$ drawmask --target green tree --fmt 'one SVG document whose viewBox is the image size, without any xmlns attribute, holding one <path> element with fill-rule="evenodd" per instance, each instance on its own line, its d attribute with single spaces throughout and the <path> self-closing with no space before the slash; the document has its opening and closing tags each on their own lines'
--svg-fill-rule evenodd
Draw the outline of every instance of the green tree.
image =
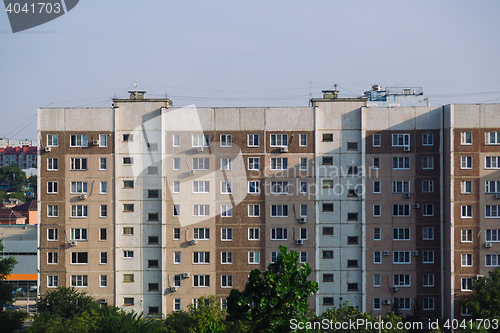
<svg viewBox="0 0 500 333">
<path fill-rule="evenodd" d="M 26 183 L 26 173 L 20 169 L 18 165 L 11 165 L 5 166 L 0 168 L 0 181 L 9 181 L 9 191 L 18 192 L 22 192 L 23 188 Z"/>
<path fill-rule="evenodd" d="M 290 321 L 294 319 L 301 323 L 308 319 L 308 300 L 318 289 L 318 284 L 307 279 L 312 270 L 307 263 L 299 267 L 298 254 L 294 251 L 288 252 L 286 247 L 280 246 L 276 262 L 269 265 L 267 270 L 263 273 L 256 269 L 251 271 L 243 292 L 233 289 L 227 299 L 229 321 L 241 321 L 250 323 L 249 332 L 290 332 Z"/>
<path fill-rule="evenodd" d="M 465 302 L 466 306 L 473 313 L 473 319 L 498 319 L 500 323 L 500 269 L 496 268 L 495 270 L 489 272 L 489 278 L 481 277 L 474 281 L 473 288 L 474 293 L 472 294 L 470 299 Z"/>
<path fill-rule="evenodd" d="M 11 274 L 17 262 L 14 257 L 10 256 L 9 257 L 0 259 L 0 306 L 9 303 L 14 303 L 16 296 L 12 294 L 12 287 L 6 283 L 7 276 Z M 0 240 L 0 253 L 4 253 L 4 247 L 3 240 Z"/>
<path fill-rule="evenodd" d="M 33 196 L 35 200 L 37 197 L 37 175 L 32 175 L 28 178 L 27 182 L 27 186 L 32 188 L 33 190 L 34 196 Z"/>
<path fill-rule="evenodd" d="M 58 287 L 56 290 L 48 292 L 46 296 L 38 300 L 37 301 L 36 306 L 39 316 L 46 317 L 54 317 L 71 318 L 79 316 L 85 312 L 92 312 L 92 310 L 97 310 L 99 307 L 92 297 L 84 292 L 79 292 L 73 287 Z"/>
</svg>

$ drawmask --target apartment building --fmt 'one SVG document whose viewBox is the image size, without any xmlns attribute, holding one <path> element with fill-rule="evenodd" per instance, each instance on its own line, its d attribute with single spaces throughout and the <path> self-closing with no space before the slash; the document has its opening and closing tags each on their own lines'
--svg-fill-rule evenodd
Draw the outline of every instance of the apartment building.
<svg viewBox="0 0 500 333">
<path fill-rule="evenodd" d="M 13 165 L 18 165 L 21 169 L 36 168 L 37 162 L 37 147 L 24 145 L 25 146 L 11 147 L 8 146 L 0 149 L 0 167 L 4 166 Z"/>
</svg>

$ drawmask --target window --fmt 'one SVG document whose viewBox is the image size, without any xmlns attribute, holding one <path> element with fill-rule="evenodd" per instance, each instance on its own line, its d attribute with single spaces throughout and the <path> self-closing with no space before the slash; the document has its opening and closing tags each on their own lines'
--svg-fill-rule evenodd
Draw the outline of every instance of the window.
<svg viewBox="0 0 500 333">
<path fill-rule="evenodd" d="M 473 279 L 471 278 L 464 278 L 463 280 L 462 278 L 462 283 L 461 290 L 464 291 L 472 291 Z"/>
<path fill-rule="evenodd" d="M 159 198 L 159 190 L 155 189 L 148 189 L 147 192 L 147 197 L 150 198 Z"/>
<path fill-rule="evenodd" d="M 429 193 L 433 192 L 433 181 L 431 180 L 426 180 L 422 181 L 422 192 L 425 193 Z"/>
<path fill-rule="evenodd" d="M 159 291 L 159 283 L 148 283 L 148 291 Z"/>
<path fill-rule="evenodd" d="M 373 134 L 372 139 L 373 148 L 374 147 L 380 147 L 381 143 L 381 135 L 379 134 Z"/>
<path fill-rule="evenodd" d="M 222 275 L 221 278 L 221 287 L 233 287 L 233 279 L 232 275 Z"/>
<path fill-rule="evenodd" d="M 148 213 L 148 221 L 158 221 L 159 219 L 159 213 Z"/>
<path fill-rule="evenodd" d="M 376 217 L 380 217 L 381 215 L 381 205 L 379 204 L 374 204 L 373 207 L 373 216 Z"/>
<path fill-rule="evenodd" d="M 410 216 L 410 206 L 408 205 L 404 205 L 404 204 L 402 205 L 393 205 L 393 216 L 398 217 L 406 217 Z"/>
<path fill-rule="evenodd" d="M 260 205 L 258 204 L 249 204 L 248 207 L 248 216 L 251 217 L 259 217 L 260 215 Z"/>
<path fill-rule="evenodd" d="M 377 274 L 376 274 L 373 276 L 374 280 L 373 278 L 373 283 L 374 287 L 380 287 L 381 285 L 381 275 Z"/>
<path fill-rule="evenodd" d="M 410 285 L 410 275 L 400 274 L 402 275 L 393 275 L 393 285 L 396 286 L 405 287 L 409 287 Z"/>
<path fill-rule="evenodd" d="M 331 180 L 325 179 L 327 180 L 322 180 L 322 188 L 327 189 L 333 188 L 333 180 Z"/>
<path fill-rule="evenodd" d="M 393 134 L 392 137 L 392 146 L 409 146 L 410 142 L 410 135 L 408 134 Z"/>
<path fill-rule="evenodd" d="M 47 216 L 50 217 L 58 217 L 58 205 L 48 205 L 47 208 Z"/>
<path fill-rule="evenodd" d="M 134 274 L 123 274 L 123 282 L 134 282 Z"/>
<path fill-rule="evenodd" d="M 410 228 L 393 228 L 393 240 L 410 240 Z"/>
<path fill-rule="evenodd" d="M 486 144 L 500 144 L 500 132 L 486 132 Z"/>
<path fill-rule="evenodd" d="M 288 215 L 288 205 L 271 205 L 271 217 L 287 217 Z"/>
<path fill-rule="evenodd" d="M 357 221 L 358 219 L 358 213 L 349 213 L 348 211 L 347 216 L 347 220 L 350 221 Z"/>
<path fill-rule="evenodd" d="M 358 291 L 359 289 L 358 283 L 348 283 L 347 286 L 347 290 L 350 291 Z"/>
<path fill-rule="evenodd" d="M 174 311 L 180 311 L 181 309 L 181 299 L 174 299 Z"/>
<path fill-rule="evenodd" d="M 381 240 L 381 228 L 374 228 L 373 231 L 373 239 L 376 240 Z"/>
<path fill-rule="evenodd" d="M 260 252 L 256 251 L 252 251 L 248 252 L 248 260 L 249 264 L 259 264 L 260 262 Z"/>
<path fill-rule="evenodd" d="M 194 228 L 193 231 L 193 238 L 199 240 L 209 240 L 210 238 L 210 229 L 208 228 Z"/>
<path fill-rule="evenodd" d="M 499 208 L 500 206 L 496 205 L 486 205 L 485 208 L 485 217 L 488 218 L 499 218 L 500 216 L 500 212 Z"/>
<path fill-rule="evenodd" d="M 260 181 L 248 181 L 248 193 L 252 193 L 256 194 L 260 193 Z"/>
<path fill-rule="evenodd" d="M 500 181 L 485 181 L 485 193 L 500 193 Z"/>
<path fill-rule="evenodd" d="M 192 135 L 192 147 L 209 147 L 210 135 L 198 134 L 194 134 L 196 135 Z"/>
<path fill-rule="evenodd" d="M 335 304 L 333 302 L 333 297 L 323 297 L 323 305 L 331 305 Z"/>
<path fill-rule="evenodd" d="M 174 205 L 173 208 L 173 216 L 180 216 L 180 205 Z"/>
<path fill-rule="evenodd" d="M 232 233 L 232 228 L 222 228 L 221 231 L 221 240 L 226 241 L 231 241 L 233 240 Z"/>
<path fill-rule="evenodd" d="M 461 169 L 472 169 L 472 156 L 461 156 Z"/>
<path fill-rule="evenodd" d="M 461 145 L 471 145 L 472 143 L 472 132 L 461 132 Z"/>
<path fill-rule="evenodd" d="M 307 217 L 308 214 L 307 209 L 307 205 L 305 204 L 301 205 L 300 206 L 300 216 L 303 217 Z"/>
<path fill-rule="evenodd" d="M 468 267 L 472 266 L 472 254 L 461 254 L 461 266 L 464 267 Z"/>
<path fill-rule="evenodd" d="M 210 158 L 193 158 L 193 169 L 196 170 L 209 170 L 210 168 Z"/>
<path fill-rule="evenodd" d="M 133 227 L 123 227 L 123 235 L 132 235 L 134 234 L 134 230 Z"/>
<path fill-rule="evenodd" d="M 71 182 L 71 186 L 70 193 L 73 194 L 77 194 L 88 193 L 88 182 Z"/>
<path fill-rule="evenodd" d="M 299 231 L 299 239 L 306 240 L 307 240 L 308 236 L 307 232 L 307 228 L 300 228 Z"/>
<path fill-rule="evenodd" d="M 500 169 L 500 156 L 487 156 L 486 159 L 485 164 L 485 168 L 488 169 Z"/>
<path fill-rule="evenodd" d="M 307 158 L 305 157 L 301 157 L 300 160 L 300 170 L 307 170 Z"/>
<path fill-rule="evenodd" d="M 133 258 L 134 256 L 134 251 L 128 250 L 124 250 L 123 253 L 123 258 Z"/>
<path fill-rule="evenodd" d="M 181 143 L 181 139 L 179 134 L 174 134 L 173 137 L 173 147 L 180 147 Z"/>
<path fill-rule="evenodd" d="M 181 159 L 179 158 L 173 158 L 173 170 L 180 170 L 181 168 Z M 193 160 L 194 162 L 194 159 Z"/>
<path fill-rule="evenodd" d="M 393 168 L 394 170 L 403 169 L 409 169 L 410 167 L 410 162 L 409 157 L 393 157 Z"/>
<path fill-rule="evenodd" d="M 193 280 L 193 286 L 196 287 L 209 287 L 210 285 L 210 275 L 194 275 Z"/>
<path fill-rule="evenodd" d="M 356 142 L 347 142 L 347 150 L 358 150 L 358 143 Z"/>
<path fill-rule="evenodd" d="M 221 161 L 221 169 L 224 170 L 232 170 L 232 159 L 230 158 L 222 158 Z"/>
<path fill-rule="evenodd" d="M 48 229 L 47 230 L 47 240 L 50 241 L 57 241 L 58 239 L 58 229 L 50 228 Z"/>
<path fill-rule="evenodd" d="M 210 252 L 193 252 L 193 264 L 210 264 Z"/>
<path fill-rule="evenodd" d="M 325 212 L 333 212 L 333 203 L 323 203 L 322 206 L 322 211 Z"/>
<path fill-rule="evenodd" d="M 107 135 L 105 134 L 100 134 L 99 137 L 99 146 L 102 147 L 107 147 Z"/>
<path fill-rule="evenodd" d="M 271 251 L 271 257 L 270 261 L 271 263 L 275 263 L 277 259 L 278 253 L 277 251 Z"/>
<path fill-rule="evenodd" d="M 489 267 L 493 267 L 500 266 L 500 254 L 487 254 L 485 258 L 485 266 Z"/>
<path fill-rule="evenodd" d="M 423 310 L 434 310 L 434 298 L 424 298 L 423 301 Z"/>
<path fill-rule="evenodd" d="M 332 227 L 323 227 L 322 230 L 322 234 L 325 235 L 334 235 L 334 228 Z"/>
<path fill-rule="evenodd" d="M 180 240 L 180 228 L 174 228 L 173 231 L 173 239 L 176 240 Z M 199 230 L 198 231 L 199 233 Z"/>
<path fill-rule="evenodd" d="M 56 134 L 48 134 L 47 137 L 47 146 L 52 147 L 57 147 L 58 145 L 58 135 Z"/>
<path fill-rule="evenodd" d="M 134 204 L 123 204 L 123 211 L 126 212 L 133 212 L 134 210 Z"/>
<path fill-rule="evenodd" d="M 230 181 L 221 181 L 221 194 L 231 194 L 232 192 L 232 182 Z"/>
<path fill-rule="evenodd" d="M 373 194 L 374 192 L 376 194 L 381 193 L 381 182 L 379 181 L 373 181 Z"/>
<path fill-rule="evenodd" d="M 181 252 L 179 251 L 175 251 L 174 254 L 174 264 L 181 264 Z"/>
<path fill-rule="evenodd" d="M 322 258 L 325 259 L 333 259 L 333 251 L 331 250 L 324 250 L 322 253 Z"/>
<path fill-rule="evenodd" d="M 210 216 L 210 206 L 208 205 L 193 205 L 193 216 Z"/>
<path fill-rule="evenodd" d="M 76 287 L 88 287 L 88 276 L 86 275 L 72 275 L 71 278 L 71 286 Z"/>
<path fill-rule="evenodd" d="M 305 251 L 301 251 L 299 255 L 299 262 L 302 263 L 306 263 L 307 261 L 307 252 Z"/>
<path fill-rule="evenodd" d="M 208 181 L 193 181 L 193 193 L 209 193 L 210 191 L 210 182 Z"/>
<path fill-rule="evenodd" d="M 47 286 L 50 288 L 57 288 L 58 286 L 58 276 L 56 275 L 49 275 L 47 278 Z"/>
<path fill-rule="evenodd" d="M 221 253 L 221 263 L 224 264 L 232 264 L 233 260 L 232 261 L 233 256 L 233 252 L 223 251 Z"/>
<path fill-rule="evenodd" d="M 434 167 L 434 158 L 431 156 L 424 156 L 422 159 L 422 168 L 425 169 L 433 169 Z"/>
<path fill-rule="evenodd" d="M 271 142 L 270 146 L 273 147 L 288 146 L 288 135 L 286 134 L 271 134 Z"/>
<path fill-rule="evenodd" d="M 323 156 L 322 159 L 322 165 L 333 165 L 333 157 L 331 156 Z"/>
<path fill-rule="evenodd" d="M 71 264 L 88 264 L 88 252 L 71 252 Z"/>
<path fill-rule="evenodd" d="M 331 133 L 326 133 L 322 135 L 322 141 L 325 142 L 333 142 L 333 134 Z"/>
<path fill-rule="evenodd" d="M 374 298 L 373 301 L 373 309 L 376 310 L 380 310 L 381 308 L 381 298 Z"/>
<path fill-rule="evenodd" d="M 123 183 L 123 188 L 134 188 L 134 181 L 132 180 L 124 180 Z"/>
<path fill-rule="evenodd" d="M 308 185 L 307 181 L 300 181 L 300 193 L 303 194 L 308 193 Z"/>
<path fill-rule="evenodd" d="M 307 134 L 299 134 L 299 146 L 305 147 L 306 145 L 307 147 Z"/>
<path fill-rule="evenodd" d="M 100 252 L 100 264 L 106 264 L 108 263 L 108 259 L 107 252 Z"/>
<path fill-rule="evenodd" d="M 464 218 L 471 218 L 472 216 L 472 205 L 462 205 L 461 208 L 461 217 Z"/>
<path fill-rule="evenodd" d="M 422 136 L 422 145 L 425 146 L 432 146 L 433 144 L 433 133 L 423 133 Z"/>
<path fill-rule="evenodd" d="M 326 282 L 334 282 L 334 275 L 332 274 L 323 274 L 323 280 L 321 281 Z"/>
<path fill-rule="evenodd" d="M 376 170 L 380 169 L 380 158 L 378 157 L 374 157 L 373 160 L 373 169 Z"/>
<path fill-rule="evenodd" d="M 432 227 L 423 227 L 422 230 L 422 239 L 425 240 L 433 240 L 434 238 L 434 228 Z"/>
<path fill-rule="evenodd" d="M 72 228 L 71 231 L 71 240 L 83 241 L 87 241 L 88 240 L 87 235 L 87 229 L 85 228 Z"/>
<path fill-rule="evenodd" d="M 464 194 L 471 194 L 472 192 L 472 181 L 461 181 L 461 193 Z"/>
<path fill-rule="evenodd" d="M 347 260 L 347 267 L 349 268 L 353 268 L 358 267 L 358 260 Z"/>
<path fill-rule="evenodd" d="M 248 228 L 248 239 L 251 240 L 259 240 L 260 238 L 260 228 Z"/>
<path fill-rule="evenodd" d="M 356 166 L 348 166 L 347 173 L 348 174 L 352 174 L 350 175 L 357 174 L 358 174 L 358 167 Z"/>
<path fill-rule="evenodd" d="M 131 157 L 123 157 L 123 165 L 132 165 L 133 163 L 133 158 Z"/>
<path fill-rule="evenodd" d="M 108 187 L 107 186 L 107 182 L 100 182 L 100 194 L 107 194 Z"/>
<path fill-rule="evenodd" d="M 47 193 L 54 194 L 58 193 L 58 182 L 50 181 L 48 182 L 47 183 Z"/>
<path fill-rule="evenodd" d="M 50 264 L 58 264 L 58 252 L 48 252 L 47 255 L 47 263 Z"/>
<path fill-rule="evenodd" d="M 71 158 L 71 170 L 88 170 L 87 165 L 88 158 Z"/>
<path fill-rule="evenodd" d="M 393 254 L 393 263 L 396 264 L 407 264 L 411 263 L 410 251 L 394 251 Z"/>
<path fill-rule="evenodd" d="M 461 232 L 461 242 L 472 242 L 472 230 L 470 229 L 462 229 Z"/>
<path fill-rule="evenodd" d="M 423 286 L 426 287 L 433 287 L 434 285 L 434 274 L 424 274 L 423 277 Z"/>
<path fill-rule="evenodd" d="M 486 229 L 486 231 L 485 240 L 488 242 L 499 242 L 500 240 L 500 229 Z"/>
<path fill-rule="evenodd" d="M 271 158 L 271 170 L 287 170 L 288 168 L 288 158 Z"/>
<path fill-rule="evenodd" d="M 221 134 L 220 137 L 220 146 L 223 147 L 231 147 L 232 145 L 232 135 L 228 134 Z"/>
<path fill-rule="evenodd" d="M 155 245 L 159 244 L 159 237 L 157 236 L 148 236 L 148 244 L 151 245 Z"/>
<path fill-rule="evenodd" d="M 48 158 L 47 161 L 47 170 L 53 171 L 58 170 L 58 159 L 56 158 Z"/>
<path fill-rule="evenodd" d="M 73 147 L 86 147 L 88 146 L 88 142 L 87 135 L 70 135 L 70 146 Z"/>
<path fill-rule="evenodd" d="M 122 141 L 127 142 L 133 142 L 133 134 L 127 133 L 129 134 L 123 134 L 122 137 Z"/>
<path fill-rule="evenodd" d="M 271 194 L 288 194 L 288 189 L 289 185 L 288 181 L 272 181 L 271 184 Z"/>
<path fill-rule="evenodd" d="M 393 181 L 393 193 L 409 193 L 410 191 L 410 182 L 408 181 Z"/>
<path fill-rule="evenodd" d="M 254 158 L 248 158 L 248 170 L 259 170 L 260 166 L 260 158 L 256 157 L 252 157 Z"/>
<path fill-rule="evenodd" d="M 271 228 L 271 240 L 287 240 L 288 238 L 288 228 Z"/>
<path fill-rule="evenodd" d="M 248 147 L 258 147 L 259 145 L 259 135 L 257 134 L 248 134 Z"/>
<path fill-rule="evenodd" d="M 382 262 L 382 258 L 381 251 L 374 251 L 374 263 L 377 264 L 381 264 Z"/>
<path fill-rule="evenodd" d="M 434 251 L 423 251 L 423 263 L 434 263 Z"/>
<path fill-rule="evenodd" d="M 411 298 L 394 298 L 394 303 L 398 308 L 400 310 L 410 310 L 411 308 Z"/>
<path fill-rule="evenodd" d="M 74 218 L 84 218 L 88 217 L 88 206 L 86 205 L 71 205 L 71 217 Z"/>
<path fill-rule="evenodd" d="M 422 212 L 423 216 L 433 216 L 433 212 L 434 212 L 433 208 L 433 204 L 423 204 L 422 208 Z"/>
<path fill-rule="evenodd" d="M 107 170 L 107 158 L 99 158 L 99 170 Z"/>
<path fill-rule="evenodd" d="M 173 181 L 172 193 L 180 193 L 180 181 Z"/>
</svg>

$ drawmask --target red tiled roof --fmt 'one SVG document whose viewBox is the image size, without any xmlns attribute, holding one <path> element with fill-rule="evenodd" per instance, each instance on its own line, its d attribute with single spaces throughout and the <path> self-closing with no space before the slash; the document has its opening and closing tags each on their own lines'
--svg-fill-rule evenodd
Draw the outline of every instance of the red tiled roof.
<svg viewBox="0 0 500 333">
<path fill-rule="evenodd" d="M 24 216 L 17 212 L 9 208 L 5 209 L 6 208 L 2 208 L 1 210 L 0 208 L 0 220 L 13 220 L 21 218 L 25 218 Z"/>
<path fill-rule="evenodd" d="M 24 153 L 24 154 L 31 155 L 36 155 L 37 153 L 37 147 L 35 146 L 23 146 L 21 147 L 10 147 L 0 148 L 0 154 L 7 155 L 20 155 Z"/>
</svg>

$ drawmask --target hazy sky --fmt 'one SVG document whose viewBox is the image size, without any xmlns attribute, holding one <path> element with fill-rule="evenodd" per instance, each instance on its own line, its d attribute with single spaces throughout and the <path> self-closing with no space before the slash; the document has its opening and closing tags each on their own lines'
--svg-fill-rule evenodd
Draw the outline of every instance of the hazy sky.
<svg viewBox="0 0 500 333">
<path fill-rule="evenodd" d="M 73 10 L 52 21 L 24 32 L 12 33 L 6 13 L 0 13 L 0 136 L 17 139 L 36 139 L 36 107 L 76 107 L 95 106 L 110 107 L 113 96 L 124 98 L 137 80 L 139 90 L 146 90 L 149 98 L 161 98 L 168 94 L 175 106 L 307 106 L 310 96 L 320 97 L 322 90 L 338 85 L 341 97 L 355 97 L 372 85 L 422 87 L 432 106 L 453 103 L 500 103 L 500 0 L 464 1 L 460 0 L 378 1 L 333 0 L 325 1 L 262 0 L 244 1 L 183 1 L 81 0 Z"/>
</svg>

